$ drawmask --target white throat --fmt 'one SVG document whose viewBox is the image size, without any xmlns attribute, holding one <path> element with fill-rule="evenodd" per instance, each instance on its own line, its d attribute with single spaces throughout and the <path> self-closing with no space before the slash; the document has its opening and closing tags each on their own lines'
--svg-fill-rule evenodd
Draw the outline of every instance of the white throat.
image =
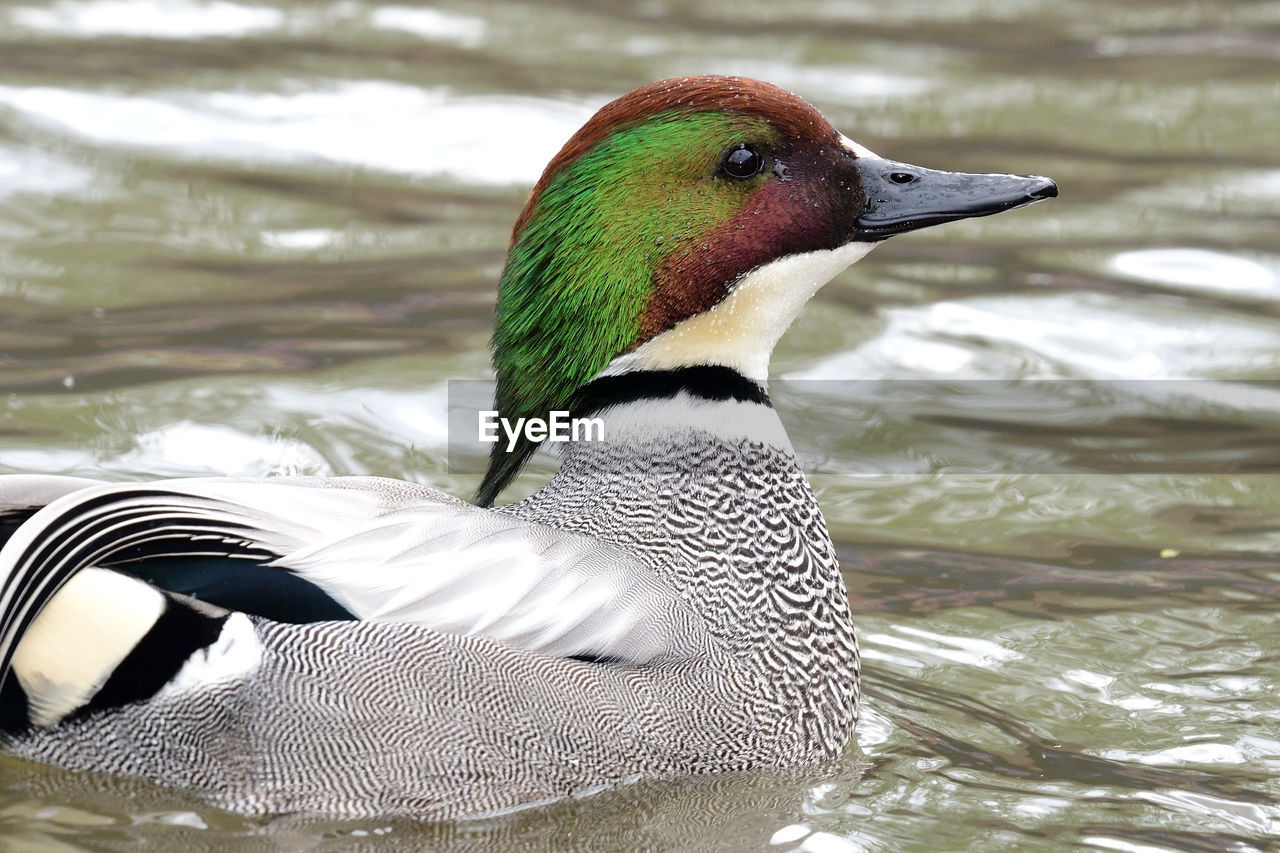
<svg viewBox="0 0 1280 853">
<path fill-rule="evenodd" d="M 708 311 L 686 319 L 632 351 L 613 359 L 600 375 L 613 375 L 640 370 L 665 370 L 698 365 L 718 365 L 733 368 L 746 377 L 764 383 L 767 379 L 770 358 L 775 345 L 805 305 L 827 281 L 866 255 L 877 243 L 853 242 L 837 248 L 786 256 L 762 266 L 742 277 L 724 299 Z"/>
<path fill-rule="evenodd" d="M 601 419 L 600 442 L 636 446 L 655 439 L 689 433 L 706 433 L 722 440 L 756 442 L 794 453 L 791 443 L 775 410 L 767 404 L 734 400 L 707 400 L 693 397 L 683 392 L 674 397 L 631 401 L 613 406 L 594 416 Z"/>
</svg>

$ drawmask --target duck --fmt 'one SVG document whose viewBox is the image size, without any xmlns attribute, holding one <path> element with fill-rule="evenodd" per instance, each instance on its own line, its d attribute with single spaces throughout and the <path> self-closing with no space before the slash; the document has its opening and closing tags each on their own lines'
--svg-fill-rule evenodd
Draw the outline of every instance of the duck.
<svg viewBox="0 0 1280 853">
<path fill-rule="evenodd" d="M 496 412 L 512 422 L 568 414 L 601 426 L 556 445 L 561 467 L 542 488 L 518 503 L 494 504 L 542 442 L 532 430 L 493 445 L 479 490 L 470 502 L 415 483 L 374 476 L 179 479 L 120 483 L 42 474 L 0 476 L 0 748 L 10 755 L 75 771 L 124 774 L 193 793 L 215 807 L 250 815 L 305 813 L 351 818 L 400 815 L 429 820 L 483 817 L 649 779 L 813 765 L 839 754 L 852 739 L 859 710 L 859 653 L 846 587 L 820 507 L 767 392 L 770 354 L 795 317 L 821 287 L 890 236 L 1025 206 L 1058 195 L 1048 177 L 937 171 L 881 157 L 839 132 L 807 100 L 769 83 L 733 76 L 690 76 L 649 83 L 603 106 L 552 158 L 516 220 L 498 288 L 492 340 Z"/>
</svg>

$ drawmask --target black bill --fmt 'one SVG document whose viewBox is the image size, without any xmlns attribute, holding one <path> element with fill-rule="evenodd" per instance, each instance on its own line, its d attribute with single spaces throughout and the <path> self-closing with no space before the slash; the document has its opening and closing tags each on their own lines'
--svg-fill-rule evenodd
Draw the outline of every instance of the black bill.
<svg viewBox="0 0 1280 853">
<path fill-rule="evenodd" d="M 874 240 L 950 221 L 993 214 L 1058 196 L 1056 184 L 1046 177 L 1002 174 L 971 174 L 934 170 L 873 157 L 859 157 L 857 165 L 867 200 L 865 208 L 856 221 L 859 240 Z"/>
</svg>

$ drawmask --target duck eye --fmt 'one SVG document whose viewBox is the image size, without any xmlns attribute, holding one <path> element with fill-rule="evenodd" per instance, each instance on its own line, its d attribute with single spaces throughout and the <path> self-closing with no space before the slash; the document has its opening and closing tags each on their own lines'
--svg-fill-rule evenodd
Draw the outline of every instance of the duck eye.
<svg viewBox="0 0 1280 853">
<path fill-rule="evenodd" d="M 894 183 L 899 184 L 907 184 L 912 182 L 916 179 L 915 176 L 904 172 L 894 172 L 889 175 L 889 179 Z"/>
<path fill-rule="evenodd" d="M 722 164 L 722 171 L 729 177 L 736 179 L 746 179 L 752 177 L 761 172 L 764 167 L 764 157 L 754 148 L 743 142 L 730 150 L 725 157 Z"/>
</svg>

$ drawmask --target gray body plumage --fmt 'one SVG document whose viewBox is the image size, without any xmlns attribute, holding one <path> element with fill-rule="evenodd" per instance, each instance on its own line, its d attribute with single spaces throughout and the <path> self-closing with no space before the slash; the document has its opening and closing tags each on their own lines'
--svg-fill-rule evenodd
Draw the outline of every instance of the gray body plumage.
<svg viewBox="0 0 1280 853">
<path fill-rule="evenodd" d="M 856 717 L 858 658 L 844 587 L 820 510 L 788 445 L 690 428 L 656 432 L 645 440 L 573 444 L 554 480 L 528 500 L 491 512 L 574 542 L 591 541 L 632 570 L 662 621 L 661 647 L 626 660 L 629 638 L 592 660 L 514 646 L 480 633 L 462 634 L 385 621 L 286 625 L 237 615 L 261 646 L 251 664 L 194 686 L 170 685 L 150 700 L 30 731 L 4 744 L 13 753 L 68 768 L 126 773 L 194 790 L 223 808 L 250 813 L 309 811 L 352 816 L 399 813 L 422 817 L 474 816 L 583 793 L 641 778 L 806 764 L 832 756 L 848 742 Z M 414 503 L 430 504 L 431 493 L 410 486 L 390 512 L 411 515 Z M 423 554 L 416 570 L 432 572 L 430 554 Z"/>
</svg>

